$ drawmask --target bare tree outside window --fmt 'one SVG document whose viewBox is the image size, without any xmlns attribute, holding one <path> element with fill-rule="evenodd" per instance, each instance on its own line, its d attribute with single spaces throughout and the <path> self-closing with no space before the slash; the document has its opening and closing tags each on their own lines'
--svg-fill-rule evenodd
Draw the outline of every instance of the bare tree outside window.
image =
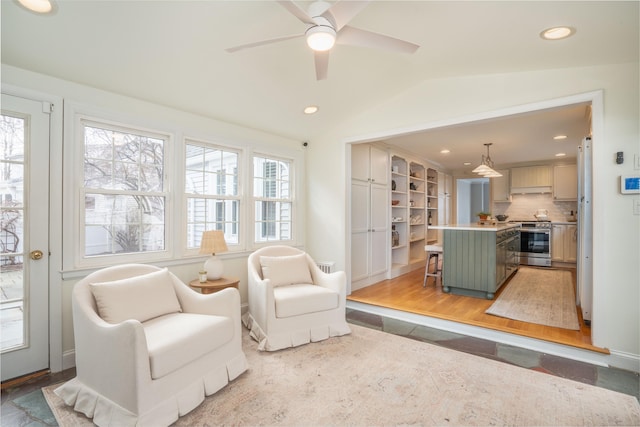
<svg viewBox="0 0 640 427">
<path fill-rule="evenodd" d="M 164 177 L 165 139 L 108 127 L 84 124 L 84 200 L 82 204 L 84 213 L 85 237 L 85 256 L 91 256 L 156 251 L 165 250 L 165 214 L 166 196 L 164 188 Z"/>
</svg>

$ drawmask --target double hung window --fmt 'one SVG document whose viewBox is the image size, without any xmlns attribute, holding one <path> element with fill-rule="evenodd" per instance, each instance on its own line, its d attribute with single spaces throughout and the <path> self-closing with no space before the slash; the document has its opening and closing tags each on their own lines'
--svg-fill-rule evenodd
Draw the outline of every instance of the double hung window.
<svg viewBox="0 0 640 427">
<path fill-rule="evenodd" d="M 254 208 L 254 239 L 255 243 L 261 243 L 273 241 L 285 241 L 292 240 L 293 208 L 293 201 L 291 187 L 291 161 L 256 155 L 253 159 L 253 186 Z"/>
<path fill-rule="evenodd" d="M 238 245 L 240 237 L 240 212 L 241 202 L 239 192 L 239 169 L 240 157 L 239 152 L 226 148 L 200 144 L 189 141 L 185 145 L 185 194 L 187 206 L 186 235 L 187 250 L 199 247 L 203 232 L 207 230 L 223 230 L 227 245 Z"/>
<path fill-rule="evenodd" d="M 157 135 L 135 130 L 82 120 L 82 126 L 84 150 L 83 163 L 83 186 L 81 190 L 81 219 L 83 226 L 83 257 L 162 251 L 166 251 L 166 216 L 167 194 L 165 182 L 165 152 L 168 139 L 167 135 Z"/>
</svg>

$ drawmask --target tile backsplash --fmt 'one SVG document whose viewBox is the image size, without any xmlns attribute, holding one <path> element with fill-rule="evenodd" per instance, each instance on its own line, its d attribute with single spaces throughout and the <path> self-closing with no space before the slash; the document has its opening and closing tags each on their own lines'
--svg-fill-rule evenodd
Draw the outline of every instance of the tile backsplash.
<svg viewBox="0 0 640 427">
<path fill-rule="evenodd" d="M 577 216 L 577 201 L 554 201 L 551 194 L 513 194 L 511 203 L 493 203 L 493 208 L 492 212 L 493 216 L 500 214 L 508 215 L 510 220 L 515 220 L 528 219 L 535 220 L 534 213 L 539 209 L 544 209 L 548 210 L 550 220 L 560 222 L 567 221 L 571 211 Z"/>
</svg>

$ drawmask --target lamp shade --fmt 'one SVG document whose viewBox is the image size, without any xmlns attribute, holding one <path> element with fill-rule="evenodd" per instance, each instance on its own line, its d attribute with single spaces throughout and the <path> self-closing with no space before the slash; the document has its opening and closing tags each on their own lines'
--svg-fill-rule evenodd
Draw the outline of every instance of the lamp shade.
<svg viewBox="0 0 640 427">
<path fill-rule="evenodd" d="M 201 244 L 199 252 L 201 254 L 212 254 L 205 262 L 203 267 L 206 272 L 208 280 L 216 280 L 221 278 L 223 274 L 223 266 L 222 261 L 214 254 L 229 251 L 224 238 L 224 233 L 220 230 L 204 231 L 201 241 Z"/>
<path fill-rule="evenodd" d="M 202 254 L 210 254 L 214 255 L 217 253 L 227 252 L 228 248 L 225 241 L 223 231 L 219 230 L 211 230 L 203 232 L 199 253 Z"/>
</svg>

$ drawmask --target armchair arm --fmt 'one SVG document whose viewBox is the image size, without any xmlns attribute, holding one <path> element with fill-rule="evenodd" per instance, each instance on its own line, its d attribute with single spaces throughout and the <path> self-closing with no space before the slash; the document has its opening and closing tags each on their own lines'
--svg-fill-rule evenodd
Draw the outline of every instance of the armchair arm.
<svg viewBox="0 0 640 427">
<path fill-rule="evenodd" d="M 275 304 L 273 290 L 273 286 L 270 279 L 261 279 L 256 271 L 250 271 L 248 279 L 248 294 L 249 310 L 259 325 L 260 325 L 268 329 L 269 319 L 275 316 Z"/>
<path fill-rule="evenodd" d="M 174 288 L 183 311 L 187 313 L 214 315 L 229 317 L 233 318 L 239 321 L 240 317 L 240 298 L 239 291 L 234 288 L 227 288 L 212 294 L 202 294 L 195 291 L 174 277 Z"/>
<path fill-rule="evenodd" d="M 339 293 L 342 299 L 346 299 L 346 273 L 343 271 L 338 271 L 331 273 L 326 273 L 319 269 L 312 260 L 309 263 L 313 284 L 327 288 Z"/>
<path fill-rule="evenodd" d="M 83 383 L 104 395 L 120 397 L 120 401 L 115 402 L 128 409 L 135 408 L 138 402 L 138 390 L 137 383 L 151 380 L 149 361 L 145 335 L 141 323 L 136 320 L 127 320 L 118 324 L 110 324 L 101 319 L 89 306 L 83 305 L 74 300 L 73 304 L 75 344 L 76 348 L 76 364 L 78 376 L 82 378 Z"/>
</svg>

